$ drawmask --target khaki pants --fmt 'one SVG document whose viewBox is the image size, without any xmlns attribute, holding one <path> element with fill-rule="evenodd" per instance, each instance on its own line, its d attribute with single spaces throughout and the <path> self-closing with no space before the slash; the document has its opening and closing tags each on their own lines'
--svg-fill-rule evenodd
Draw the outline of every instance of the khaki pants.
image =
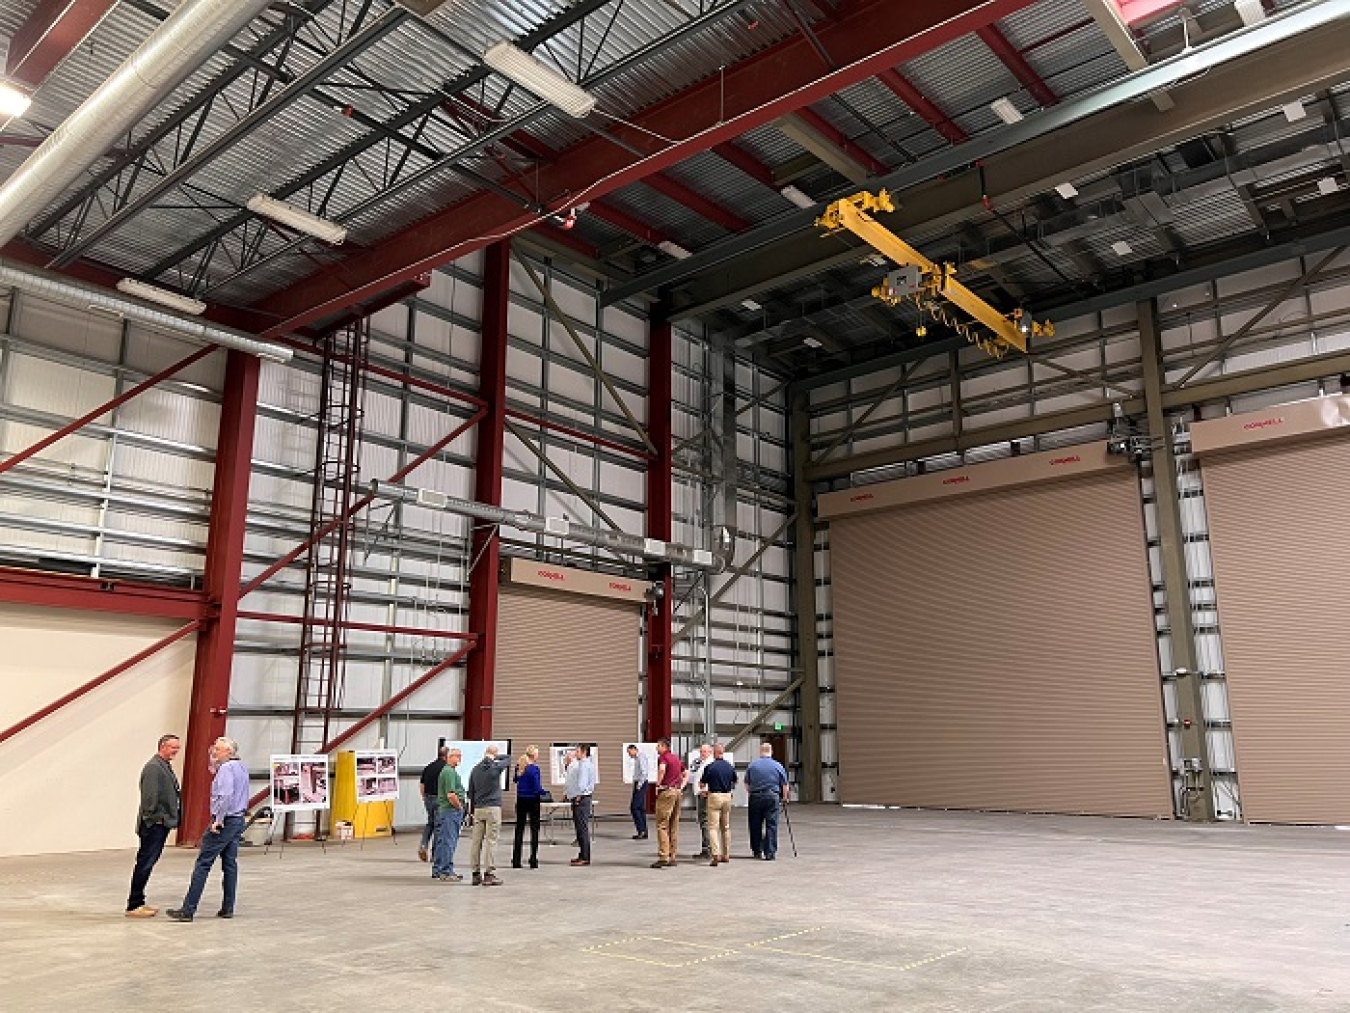
<svg viewBox="0 0 1350 1013">
<path fill-rule="evenodd" d="M 479 807 L 474 810 L 475 823 L 472 830 L 471 849 L 471 868 L 474 873 L 495 871 L 495 848 L 498 840 L 502 818 L 502 809 L 498 807 Z"/>
<path fill-rule="evenodd" d="M 708 832 L 712 858 L 716 859 L 729 857 L 729 821 L 732 797 L 730 793 L 710 793 L 707 798 Z"/>
<path fill-rule="evenodd" d="M 681 792 L 671 788 L 663 788 L 658 790 L 656 802 L 656 816 L 658 835 L 658 857 L 660 861 L 674 862 L 676 854 L 678 838 Z"/>
</svg>

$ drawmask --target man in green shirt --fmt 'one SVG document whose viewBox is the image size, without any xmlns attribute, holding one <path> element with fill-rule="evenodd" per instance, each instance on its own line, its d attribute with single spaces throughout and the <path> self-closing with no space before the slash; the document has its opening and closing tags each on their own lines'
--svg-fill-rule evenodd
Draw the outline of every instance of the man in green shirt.
<svg viewBox="0 0 1350 1013">
<path fill-rule="evenodd" d="M 453 860 L 465 812 L 466 791 L 457 769 L 461 761 L 462 755 L 459 749 L 451 749 L 446 758 L 446 765 L 439 775 L 437 793 L 438 815 L 433 851 L 432 879 L 439 882 L 456 883 L 463 881 L 463 876 L 454 873 Z"/>
</svg>

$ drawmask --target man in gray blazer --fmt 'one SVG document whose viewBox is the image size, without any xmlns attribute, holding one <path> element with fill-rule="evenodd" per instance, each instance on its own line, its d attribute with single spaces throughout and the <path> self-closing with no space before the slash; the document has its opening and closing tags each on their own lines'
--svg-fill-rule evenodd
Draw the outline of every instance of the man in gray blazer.
<svg viewBox="0 0 1350 1013">
<path fill-rule="evenodd" d="M 147 906 L 145 892 L 154 867 L 161 855 L 170 830 L 179 825 L 181 810 L 179 782 L 170 764 L 182 747 L 178 735 L 167 734 L 160 737 L 157 752 L 145 765 L 140 776 L 140 801 L 136 830 L 140 841 L 125 914 L 130 918 L 148 918 L 157 914 L 157 908 Z"/>
</svg>

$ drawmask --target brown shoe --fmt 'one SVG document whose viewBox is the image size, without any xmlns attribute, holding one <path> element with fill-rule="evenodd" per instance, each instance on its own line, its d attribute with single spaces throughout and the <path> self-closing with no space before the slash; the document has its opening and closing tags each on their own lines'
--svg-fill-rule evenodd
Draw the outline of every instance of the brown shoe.
<svg viewBox="0 0 1350 1013">
<path fill-rule="evenodd" d="M 421 861 L 426 862 L 429 860 L 427 848 L 419 845 L 418 852 L 418 856 Z"/>
<path fill-rule="evenodd" d="M 712 867 L 715 867 L 722 863 L 719 859 L 715 857 L 710 860 L 708 864 Z"/>
<path fill-rule="evenodd" d="M 587 866 L 591 863 L 587 860 L 578 858 L 570 861 L 570 866 Z"/>
<path fill-rule="evenodd" d="M 489 873 L 483 877 L 482 884 L 484 886 L 495 886 L 504 885 L 503 881 L 491 873 Z"/>
<path fill-rule="evenodd" d="M 722 863 L 726 863 L 730 861 L 729 856 L 724 856 L 718 860 Z"/>
<path fill-rule="evenodd" d="M 157 910 L 146 906 L 142 906 L 133 910 L 125 911 L 125 917 L 130 918 L 148 918 L 153 917 L 157 914 Z"/>
<path fill-rule="evenodd" d="M 656 869 L 666 868 L 671 863 L 661 860 L 659 860 L 655 862 L 649 867 Z"/>
</svg>

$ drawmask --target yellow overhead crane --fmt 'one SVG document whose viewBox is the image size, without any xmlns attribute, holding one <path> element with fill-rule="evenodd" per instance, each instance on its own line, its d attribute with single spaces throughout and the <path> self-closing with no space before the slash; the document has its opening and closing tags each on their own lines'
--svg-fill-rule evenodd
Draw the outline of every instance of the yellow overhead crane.
<svg viewBox="0 0 1350 1013">
<path fill-rule="evenodd" d="M 1036 323 L 1020 308 L 1004 315 L 955 279 L 955 266 L 931 261 L 875 220 L 868 212 L 895 210 L 888 191 L 883 190 L 875 195 L 864 192 L 833 202 L 816 222 L 831 233 L 844 229 L 851 231 L 909 273 L 895 272 L 884 284 L 873 289 L 872 295 L 889 305 L 912 304 L 921 314 L 950 326 L 970 342 L 996 358 L 1003 358 L 1009 348 L 1026 353 L 1028 336 L 1053 336 L 1053 325 L 1048 321 Z M 978 324 L 979 328 L 949 312 L 943 301 L 963 311 Z"/>
</svg>

